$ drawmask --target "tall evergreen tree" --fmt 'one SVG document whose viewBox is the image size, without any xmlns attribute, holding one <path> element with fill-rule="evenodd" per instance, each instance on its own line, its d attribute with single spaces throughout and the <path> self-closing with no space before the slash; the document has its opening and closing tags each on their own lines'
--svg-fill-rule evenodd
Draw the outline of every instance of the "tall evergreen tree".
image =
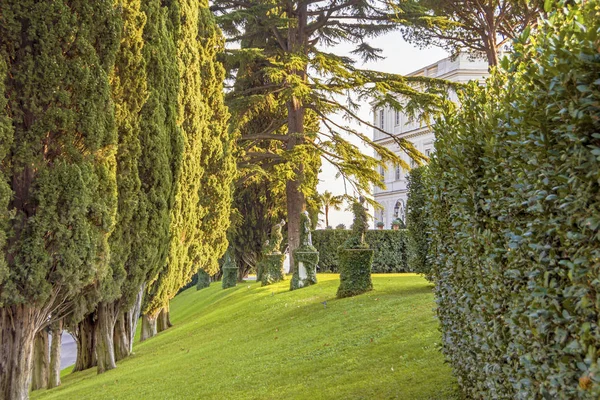
<svg viewBox="0 0 600 400">
<path fill-rule="evenodd" d="M 251 91 L 265 95 L 264 101 L 256 102 L 248 102 L 247 108 L 240 110 L 232 115 L 231 127 L 236 133 L 237 142 L 238 178 L 235 184 L 233 222 L 228 235 L 233 257 L 238 263 L 240 278 L 244 276 L 250 269 L 255 268 L 262 255 L 263 246 L 273 225 L 285 218 L 285 171 L 291 169 L 285 160 L 270 160 L 268 154 L 280 154 L 284 152 L 285 117 L 286 113 L 285 104 L 276 93 L 269 94 L 267 90 L 259 89 L 267 83 L 263 69 L 269 66 L 259 58 L 238 59 L 228 58 L 228 69 L 236 73 L 233 89 L 226 101 L 236 103 L 236 92 Z M 241 42 L 242 48 L 250 48 L 272 46 L 267 35 L 258 30 L 255 35 Z M 307 179 L 303 189 L 309 193 L 315 192 L 320 159 L 317 154 L 308 172 L 312 179 Z M 272 136 L 265 138 L 262 133 L 278 126 L 273 133 L 281 136 L 282 140 L 269 140 Z"/>
<path fill-rule="evenodd" d="M 3 179 L 0 185 L 0 214 L 2 257 L 0 263 L 0 397 L 10 399 L 27 399 L 30 384 L 34 335 L 53 319 L 58 319 L 70 311 L 73 297 L 107 273 L 109 257 L 108 237 L 114 226 L 117 200 L 116 189 L 116 130 L 108 76 L 112 68 L 120 37 L 120 16 L 111 2 L 92 2 L 81 0 L 59 0 L 48 2 L 4 0 L 0 17 L 0 56 L 8 71 L 0 76 L 5 85 L 0 122 L 0 143 L 0 173 Z"/>
<path fill-rule="evenodd" d="M 129 276 L 129 272 L 146 267 L 145 252 L 147 252 L 145 237 L 145 226 L 147 214 L 140 212 L 141 183 L 138 167 L 142 147 L 147 143 L 140 143 L 140 112 L 147 97 L 147 89 L 144 59 L 142 54 L 143 42 L 142 35 L 146 18 L 140 8 L 141 0 L 120 0 L 118 9 L 122 16 L 122 32 L 119 50 L 116 57 L 115 66 L 110 78 L 118 133 L 117 168 L 118 207 L 116 227 L 109 240 L 110 250 L 109 272 L 97 286 L 99 302 L 96 308 L 97 331 L 96 352 L 98 374 L 116 367 L 113 338 L 116 321 L 121 309 L 122 285 Z"/>
<path fill-rule="evenodd" d="M 406 77 L 357 69 L 350 57 L 334 54 L 320 47 L 347 41 L 358 45 L 353 53 L 367 60 L 378 59 L 378 50 L 366 43 L 368 39 L 396 28 L 398 23 L 391 23 L 386 4 L 373 0 L 325 0 L 321 1 L 291 0 L 261 1 L 216 0 L 213 9 L 219 13 L 221 26 L 231 39 L 243 42 L 259 35 L 268 38 L 264 44 L 256 44 L 255 48 L 242 48 L 230 51 L 233 58 L 240 60 L 259 60 L 263 63 L 264 85 L 232 92 L 230 103 L 234 112 L 239 113 L 268 102 L 275 96 L 285 105 L 284 119 L 275 121 L 257 136 L 266 141 L 277 141 L 283 144 L 281 152 L 266 151 L 255 156 L 272 162 L 287 161 L 280 171 L 285 180 L 288 222 L 288 240 L 291 252 L 299 245 L 300 215 L 306 204 L 306 190 L 302 190 L 305 180 L 306 160 L 310 160 L 313 151 L 336 166 L 343 175 L 351 178 L 357 190 L 367 192 L 373 183 L 384 186 L 380 176 L 375 170 L 376 166 L 395 162 L 408 169 L 406 163 L 386 148 L 374 142 L 362 131 L 332 119 L 332 113 L 341 113 L 369 127 L 384 131 L 367 121 L 360 119 L 356 112 L 358 105 L 349 93 L 354 92 L 359 98 L 373 97 L 376 105 L 386 102 L 397 108 L 412 110 L 438 100 L 435 94 L 442 90 L 440 82 L 422 77 Z M 426 160 L 407 140 L 393 137 L 399 147 L 419 162 Z M 376 151 L 377 157 L 366 156 L 359 148 L 348 140 L 348 135 L 357 137 Z M 401 21 L 429 18 L 409 9 L 399 16 Z M 312 111 L 322 127 L 308 125 L 307 118 Z M 397 94 L 409 96 L 412 100 L 406 107 L 397 100 Z M 277 133 L 284 126 L 284 134 Z"/>
<path fill-rule="evenodd" d="M 182 0 L 171 5 L 182 17 L 177 38 L 177 53 L 180 81 L 178 97 L 178 121 L 183 137 L 183 152 L 170 224 L 170 244 L 166 266 L 148 286 L 143 319 L 142 335 L 145 339 L 156 332 L 156 319 L 161 312 L 168 317 L 168 303 L 181 287 L 187 283 L 200 267 L 210 272 L 216 272 L 217 262 L 226 247 L 225 233 L 229 223 L 230 192 L 234 169 L 231 150 L 231 141 L 226 127 L 227 113 L 222 100 L 223 69 L 216 60 L 216 55 L 223 50 L 222 38 L 206 2 L 191 0 Z"/>
<path fill-rule="evenodd" d="M 177 62 L 177 51 L 175 43 L 179 27 L 179 16 L 176 4 L 167 4 L 159 0 L 146 0 L 141 4 L 147 18 L 143 36 L 144 42 L 143 54 L 145 60 L 148 89 L 148 98 L 141 111 L 141 137 L 142 148 L 138 169 L 142 185 L 138 212 L 143 234 L 136 262 L 129 265 L 128 276 L 123 285 L 120 302 L 124 307 L 124 312 L 119 313 L 115 330 L 115 350 L 117 360 L 126 356 L 132 351 L 134 328 L 140 312 L 141 298 L 146 282 L 154 280 L 160 271 L 165 267 L 170 243 L 170 215 L 174 202 L 176 182 L 180 167 L 183 145 L 181 130 L 177 125 L 177 115 L 179 84 L 179 72 Z"/>
</svg>

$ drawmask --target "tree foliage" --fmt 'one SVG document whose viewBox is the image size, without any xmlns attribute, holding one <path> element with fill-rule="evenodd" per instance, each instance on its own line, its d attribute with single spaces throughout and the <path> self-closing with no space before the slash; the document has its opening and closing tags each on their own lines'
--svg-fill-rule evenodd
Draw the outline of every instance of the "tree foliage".
<svg viewBox="0 0 600 400">
<path fill-rule="evenodd" d="M 325 226 L 326 228 L 330 227 L 328 218 L 330 209 L 337 210 L 339 211 L 343 205 L 344 200 L 342 196 L 334 195 L 330 191 L 326 191 L 319 195 L 320 205 L 324 209 L 323 213 L 325 214 Z"/>
<path fill-rule="evenodd" d="M 223 49 L 222 38 L 206 3 L 189 0 L 182 0 L 171 4 L 171 10 L 181 19 L 176 39 L 177 56 L 180 81 L 178 96 L 177 119 L 183 138 L 183 153 L 176 181 L 176 192 L 170 216 L 170 243 L 166 266 L 148 286 L 144 313 L 152 317 L 168 306 L 168 302 L 200 267 L 213 274 L 218 268 L 217 261 L 225 250 L 227 243 L 224 235 L 229 223 L 230 192 L 234 169 L 231 140 L 225 125 L 228 117 L 223 103 L 221 87 L 224 74 L 222 66 L 214 59 Z"/>
<path fill-rule="evenodd" d="M 310 185 L 305 185 L 308 160 L 313 160 L 315 154 L 332 163 L 342 175 L 350 178 L 358 192 L 367 192 L 372 183 L 384 186 L 374 167 L 390 162 L 398 163 L 408 169 L 408 165 L 387 148 L 376 143 L 363 131 L 335 120 L 331 114 L 339 113 L 368 127 L 377 128 L 357 116 L 358 105 L 352 91 L 359 98 L 372 97 L 378 104 L 389 103 L 399 109 L 420 106 L 429 111 L 428 105 L 438 103 L 438 95 L 447 87 L 438 81 L 422 77 L 406 78 L 396 75 L 357 69 L 352 58 L 328 52 L 331 45 L 343 42 L 356 43 L 355 55 L 364 59 L 377 59 L 379 51 L 368 44 L 366 40 L 394 29 L 397 25 L 388 22 L 387 5 L 374 0 L 318 1 L 279 0 L 272 2 L 217 0 L 212 8 L 220 14 L 219 22 L 231 41 L 239 41 L 242 48 L 229 50 L 230 64 L 237 68 L 237 80 L 243 80 L 247 71 L 241 68 L 250 61 L 260 63 L 260 85 L 231 91 L 229 103 L 234 113 L 250 120 L 257 109 L 270 107 L 274 104 L 285 105 L 284 112 L 279 108 L 275 119 L 245 138 L 276 143 L 249 154 L 255 160 L 264 160 L 274 167 L 284 179 L 288 220 L 288 237 L 291 251 L 299 245 L 300 215 L 304 208 Z M 401 149 L 419 162 L 426 160 L 407 140 L 392 136 Z M 349 136 L 356 137 L 377 151 L 378 157 L 367 156 L 349 140 Z M 399 19 L 429 18 L 406 10 Z M 397 100 L 398 93 L 410 97 L 413 101 L 407 106 Z M 311 123 L 312 114 L 318 123 Z"/>
<path fill-rule="evenodd" d="M 411 169 L 408 176 L 407 223 L 407 239 L 408 262 L 410 270 L 414 272 L 424 274 L 428 280 L 432 280 L 431 271 L 431 266 L 428 260 L 429 240 L 429 230 L 427 210 L 427 205 L 429 201 L 429 197 L 427 192 L 428 182 L 428 171 L 426 166 Z"/>
<path fill-rule="evenodd" d="M 117 141 L 113 105 L 108 78 L 114 62 L 120 36 L 120 17 L 111 2 L 63 1 L 50 2 L 3 1 L 0 19 L 0 58 L 4 73 L 1 78 L 5 85 L 0 121 L 0 168 L 3 180 L 0 185 L 1 219 L 3 245 L 0 266 L 0 319 L 2 350 L 0 361 L 0 398 L 23 398 L 27 396 L 34 334 L 52 318 L 57 319 L 71 311 L 73 297 L 107 273 L 109 257 L 108 237 L 114 227 L 117 204 L 115 155 Z"/>
<path fill-rule="evenodd" d="M 600 175 L 600 117 L 598 77 L 600 73 L 599 36 L 600 7 L 598 2 L 580 1 L 567 5 L 562 3 L 541 23 L 535 35 L 524 34 L 515 46 L 513 58 L 488 80 L 485 89 L 472 85 L 462 97 L 461 112 L 449 111 L 436 125 L 436 151 L 430 166 L 431 176 L 432 259 L 444 351 L 466 396 L 471 398 L 525 399 L 538 398 L 571 399 L 596 399 L 600 394 L 598 355 L 598 317 L 600 313 L 597 297 L 600 215 L 600 193 L 597 180 Z"/>
<path fill-rule="evenodd" d="M 500 59 L 499 55 L 502 50 L 508 48 L 511 41 L 520 35 L 527 27 L 535 26 L 542 10 L 539 6 L 542 2 L 536 1 L 516 0 L 417 0 L 414 5 L 415 9 L 436 19 L 418 19 L 402 28 L 403 35 L 405 39 L 421 47 L 438 46 L 447 50 L 456 56 L 461 52 L 468 52 L 475 56 L 484 56 L 490 66 L 498 65 Z"/>
</svg>

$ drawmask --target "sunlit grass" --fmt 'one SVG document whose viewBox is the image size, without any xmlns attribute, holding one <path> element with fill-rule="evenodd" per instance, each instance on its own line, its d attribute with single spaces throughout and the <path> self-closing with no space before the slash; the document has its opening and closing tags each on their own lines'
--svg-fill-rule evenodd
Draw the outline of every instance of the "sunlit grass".
<svg viewBox="0 0 600 400">
<path fill-rule="evenodd" d="M 318 285 L 290 292 L 288 280 L 265 288 L 256 283 L 245 283 L 224 291 L 217 282 L 209 288 L 198 291 L 193 288 L 177 296 L 171 303 L 171 317 L 174 327 L 145 342 L 134 346 L 135 355 L 119 363 L 117 369 L 98 376 L 95 369 L 64 376 L 62 387 L 49 391 L 33 392 L 33 398 L 42 399 L 335 399 L 456 399 L 455 382 L 438 349 L 440 337 L 433 311 L 434 304 L 431 288 L 424 279 L 413 274 L 387 274 L 373 275 L 374 291 L 352 298 L 337 300 L 335 295 L 339 282 L 337 274 L 320 274 Z"/>
</svg>

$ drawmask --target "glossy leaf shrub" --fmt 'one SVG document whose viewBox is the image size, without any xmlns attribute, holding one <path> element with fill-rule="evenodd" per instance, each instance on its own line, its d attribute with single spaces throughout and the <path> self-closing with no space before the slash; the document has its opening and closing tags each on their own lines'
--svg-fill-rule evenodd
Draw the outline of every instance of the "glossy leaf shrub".
<svg viewBox="0 0 600 400">
<path fill-rule="evenodd" d="M 432 241 L 430 251 L 434 270 L 439 318 L 443 335 L 443 349 L 467 398 L 506 399 L 598 399 L 600 395 L 600 330 L 598 325 L 600 308 L 600 2 L 577 2 L 549 13 L 548 19 L 540 22 L 535 36 L 526 32 L 515 45 L 512 59 L 504 61 L 500 72 L 494 72 L 483 89 L 471 85 L 462 96 L 460 112 L 448 111 L 436 125 L 436 152 L 430 165 Z"/>
</svg>

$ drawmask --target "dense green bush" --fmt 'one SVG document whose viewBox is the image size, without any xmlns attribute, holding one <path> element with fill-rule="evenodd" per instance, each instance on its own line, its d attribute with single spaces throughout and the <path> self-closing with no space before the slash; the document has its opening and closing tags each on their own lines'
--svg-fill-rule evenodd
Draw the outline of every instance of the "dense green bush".
<svg viewBox="0 0 600 400">
<path fill-rule="evenodd" d="M 427 167 L 423 166 L 411 170 L 408 176 L 408 192 L 407 207 L 408 211 L 407 216 L 407 244 L 408 264 L 411 271 L 424 274 L 427 279 L 431 281 L 433 279 L 431 275 L 431 266 L 427 258 L 429 246 L 428 241 L 429 239 L 426 206 L 429 198 L 426 191 L 427 183 Z"/>
<path fill-rule="evenodd" d="M 467 398 L 495 399 L 598 399 L 600 395 L 600 369 L 598 365 L 600 342 L 600 187 L 600 3 L 575 1 L 541 21 L 536 36 L 524 36 L 515 46 L 511 61 L 503 61 L 504 72 L 496 72 L 484 88 L 470 87 L 462 98 L 461 112 L 448 111 L 436 125 L 436 151 L 430 166 L 432 189 L 431 195 L 432 239 L 430 250 L 435 279 L 439 318 L 443 335 L 443 349 Z"/>
<path fill-rule="evenodd" d="M 364 198 L 360 198 L 360 201 L 354 201 L 352 205 L 352 209 L 354 216 L 351 235 L 338 249 L 340 281 L 336 296 L 340 298 L 350 297 L 364 293 L 373 289 L 371 276 L 373 257 L 373 250 L 371 250 L 366 242 L 365 238 L 368 227 L 368 216 L 363 205 Z"/>
<path fill-rule="evenodd" d="M 365 235 L 365 239 L 370 248 L 374 250 L 374 256 L 372 268 L 372 273 L 385 273 L 408 272 L 407 253 L 406 249 L 407 235 L 406 230 L 368 230 Z M 338 247 L 348 239 L 351 234 L 351 230 L 339 230 L 319 230 L 313 231 L 312 236 L 313 244 L 318 250 L 320 255 L 319 266 L 319 272 L 338 272 Z"/>
<path fill-rule="evenodd" d="M 261 276 L 260 280 L 261 282 L 261 286 L 264 286 L 284 280 L 285 275 L 283 267 L 285 256 L 284 254 L 269 254 L 264 256 L 260 263 L 261 265 Z"/>
<path fill-rule="evenodd" d="M 351 249 L 341 248 L 338 250 L 340 261 L 340 285 L 338 288 L 336 296 L 339 298 L 349 297 L 364 293 L 373 289 L 371 277 L 371 265 L 373 261 L 374 250 L 368 249 Z"/>
<path fill-rule="evenodd" d="M 222 267 L 222 288 L 225 289 L 236 286 L 237 284 L 238 269 L 237 265 L 230 255 L 231 250 L 228 250 L 225 255 Z"/>
<path fill-rule="evenodd" d="M 199 269 L 198 273 L 195 275 L 197 281 L 196 285 L 196 289 L 199 290 L 210 287 L 210 275 L 203 269 Z"/>
</svg>

